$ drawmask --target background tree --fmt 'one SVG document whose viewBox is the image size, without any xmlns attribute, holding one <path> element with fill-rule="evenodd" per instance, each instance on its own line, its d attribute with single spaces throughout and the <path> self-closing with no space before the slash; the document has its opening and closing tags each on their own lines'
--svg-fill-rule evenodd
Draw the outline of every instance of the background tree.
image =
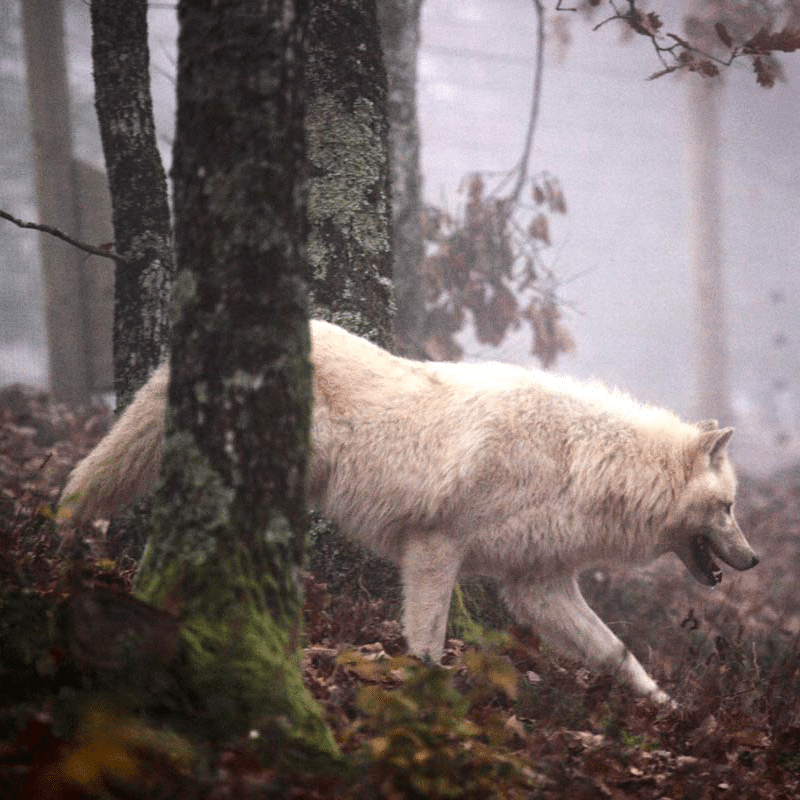
<svg viewBox="0 0 800 800">
<path fill-rule="evenodd" d="M 311 293 L 314 316 L 329 320 L 384 347 L 394 350 L 391 224 L 386 72 L 383 61 L 375 0 L 327 0 L 312 3 L 305 80 L 308 95 L 305 122 L 309 171 L 309 257 L 311 264 Z M 365 590 L 370 597 L 381 597 L 399 607 L 399 584 L 396 568 L 342 538 L 330 524 L 314 513 L 311 534 L 310 565 L 316 579 L 326 583 L 331 591 L 355 597 Z"/>
<path fill-rule="evenodd" d="M 26 55 L 38 212 L 41 221 L 76 237 L 80 228 L 80 209 L 73 159 L 72 131 L 65 55 L 62 2 L 48 0 L 33 1 L 22 4 L 21 15 Z M 89 331 L 77 320 L 82 319 L 87 292 L 82 254 L 54 236 L 40 236 L 40 241 L 50 383 L 54 396 L 61 400 L 76 403 L 88 401 L 93 386 L 86 356 L 89 349 Z"/>
<path fill-rule="evenodd" d="M 95 86 L 95 102 L 112 205 L 115 252 L 124 260 L 116 262 L 114 285 L 113 342 L 113 370 L 117 412 L 123 411 L 137 390 L 167 354 L 169 345 L 171 288 L 174 275 L 173 244 L 166 178 L 156 141 L 151 92 L 146 0 L 91 0 L 93 74 Z M 140 555 L 149 527 L 149 503 L 145 501 L 123 512 L 111 523 L 109 538 L 121 542 L 136 556 Z"/>
<path fill-rule="evenodd" d="M 168 419 L 161 487 L 156 494 L 152 533 L 137 580 L 140 597 L 179 615 L 191 684 L 207 730 L 221 736 L 257 727 L 274 739 L 274 757 L 285 762 L 335 750 L 320 711 L 302 683 L 299 656 L 300 599 L 298 576 L 303 553 L 305 518 L 303 495 L 311 395 L 306 290 L 302 69 L 306 3 L 264 3 L 255 10 L 247 1 L 222 4 L 184 0 L 179 6 L 178 110 L 174 162 L 175 239 L 179 273 L 175 287 L 176 316 Z"/>
<path fill-rule="evenodd" d="M 312 4 L 306 77 L 308 95 L 305 122 L 309 167 L 309 257 L 312 269 L 311 288 L 315 315 L 336 323 L 391 350 L 393 310 L 386 76 L 383 62 L 374 0 L 321 0 Z"/>
<path fill-rule="evenodd" d="M 777 53 L 794 51 L 800 48 L 800 5 L 794 0 L 778 3 L 685 0 L 681 5 L 683 29 L 679 35 L 667 29 L 656 11 L 645 11 L 643 5 L 630 0 L 625 4 L 611 5 L 614 12 L 595 27 L 611 22 L 623 23 L 625 33 L 649 39 L 662 67 L 650 77 L 655 78 L 676 72 L 693 72 L 687 87 L 687 126 L 688 228 L 694 287 L 695 412 L 698 417 L 713 416 L 725 421 L 733 419 L 728 380 L 728 344 L 724 279 L 722 189 L 720 112 L 724 84 L 720 71 L 738 59 L 749 60 L 758 83 L 768 89 L 784 74 Z"/>
<path fill-rule="evenodd" d="M 156 142 L 150 87 L 146 0 L 91 0 L 92 54 L 95 84 L 95 100 L 112 202 L 115 249 L 124 261 L 118 262 L 115 275 L 114 345 L 114 385 L 118 409 L 124 409 L 135 389 L 141 386 L 165 356 L 168 348 L 170 290 L 173 274 L 172 240 L 166 180 Z"/>
<path fill-rule="evenodd" d="M 420 16 L 422 0 L 380 0 L 377 7 L 388 88 L 387 103 L 391 175 L 392 213 L 392 257 L 396 304 L 394 327 L 400 350 L 410 356 L 422 357 L 425 319 L 424 297 L 420 275 L 424 251 L 422 232 L 423 203 L 420 158 L 420 138 L 417 115 L 416 91 L 418 50 L 420 39 Z"/>
</svg>

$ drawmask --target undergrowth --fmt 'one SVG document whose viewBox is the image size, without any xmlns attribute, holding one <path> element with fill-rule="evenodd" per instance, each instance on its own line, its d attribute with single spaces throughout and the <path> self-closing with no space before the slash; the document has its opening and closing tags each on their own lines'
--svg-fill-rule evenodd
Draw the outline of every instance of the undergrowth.
<svg viewBox="0 0 800 800">
<path fill-rule="evenodd" d="M 114 635 L 73 617 L 64 637 L 48 644 L 50 626 L 59 626 L 72 595 L 88 591 L 90 599 L 114 596 L 127 615 L 147 611 L 126 600 L 134 566 L 102 528 L 90 528 L 68 542 L 56 536 L 48 512 L 79 445 L 48 460 L 18 423 L 9 434 L 25 440 L 4 451 L 0 513 L 0 675 L 0 796 L 51 797 L 150 800 L 154 797 L 250 800 L 272 798 L 361 800 L 415 798 L 637 798 L 659 800 L 670 798 L 788 800 L 800 794 L 800 607 L 795 583 L 800 554 L 800 470 L 746 491 L 764 496 L 751 512 L 739 513 L 743 528 L 758 538 L 762 560 L 747 591 L 728 581 L 720 593 L 695 588 L 667 563 L 644 575 L 589 573 L 581 583 L 588 600 L 677 702 L 676 709 L 657 707 L 633 695 L 613 679 L 556 656 L 530 631 L 508 625 L 501 611 L 481 619 L 483 626 L 452 628 L 442 667 L 409 658 L 393 609 L 368 594 L 335 594 L 309 576 L 306 583 L 304 680 L 325 714 L 348 767 L 340 775 L 279 775 L 271 764 L 269 731 L 225 743 L 191 742 L 191 758 L 174 756 L 175 744 L 164 745 L 166 721 L 153 716 L 109 716 L 113 697 L 99 707 L 93 695 L 84 705 L 75 699 L 98 679 L 87 670 L 106 657 Z M 92 780 L 54 782 L 52 795 L 39 778 L 66 764 L 73 771 L 84 765 Z M 462 596 L 463 608 L 473 617 L 492 600 L 481 587 Z M 505 632 L 486 636 L 493 625 Z"/>
</svg>

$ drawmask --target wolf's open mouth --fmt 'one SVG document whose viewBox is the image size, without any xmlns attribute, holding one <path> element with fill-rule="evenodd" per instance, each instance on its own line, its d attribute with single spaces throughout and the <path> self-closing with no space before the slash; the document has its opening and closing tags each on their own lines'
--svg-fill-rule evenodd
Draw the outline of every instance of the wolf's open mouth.
<svg viewBox="0 0 800 800">
<path fill-rule="evenodd" d="M 693 559 L 697 568 L 707 579 L 709 585 L 714 585 L 720 583 L 722 579 L 722 572 L 712 557 L 711 550 L 711 543 L 708 537 L 702 534 L 697 534 L 691 538 L 691 550 Z"/>
</svg>

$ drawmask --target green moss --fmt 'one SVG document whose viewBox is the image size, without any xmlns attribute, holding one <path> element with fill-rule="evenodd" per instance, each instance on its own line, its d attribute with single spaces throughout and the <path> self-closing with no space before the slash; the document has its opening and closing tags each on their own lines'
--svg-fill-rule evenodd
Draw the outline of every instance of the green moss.
<svg viewBox="0 0 800 800">
<path fill-rule="evenodd" d="M 485 579 L 477 578 L 469 578 L 457 583 L 451 601 L 447 635 L 472 643 L 484 643 L 496 636 L 495 631 L 506 631 L 512 621 L 499 598 L 496 587 Z"/>
<path fill-rule="evenodd" d="M 452 594 L 448 619 L 447 634 L 448 638 L 456 638 L 471 643 L 481 643 L 485 637 L 485 630 L 481 624 L 475 621 L 465 606 L 463 593 L 461 585 L 457 583 Z"/>
<path fill-rule="evenodd" d="M 184 624 L 182 633 L 189 664 L 190 689 L 201 699 L 201 723 L 212 738 L 227 738 L 248 731 L 267 742 L 279 745 L 274 751 L 275 759 L 290 769 L 309 769 L 308 758 L 326 761 L 336 756 L 337 748 L 323 720 L 321 710 L 302 682 L 299 651 L 290 640 L 291 633 L 252 603 L 239 603 L 222 618 L 202 613 L 193 614 Z"/>
<path fill-rule="evenodd" d="M 254 730 L 270 744 L 267 754 L 288 769 L 336 758 L 337 750 L 321 710 L 302 683 L 299 650 L 300 598 L 291 573 L 280 558 L 275 561 L 274 548 L 283 553 L 291 541 L 291 526 L 280 514 L 274 514 L 270 526 L 259 534 L 237 531 L 232 492 L 205 458 L 190 433 L 182 432 L 169 436 L 165 446 L 163 481 L 156 508 L 152 533 L 137 580 L 137 593 L 145 601 L 171 610 L 179 616 L 184 655 L 183 681 L 199 713 L 199 725 L 207 736 L 224 739 Z"/>
</svg>

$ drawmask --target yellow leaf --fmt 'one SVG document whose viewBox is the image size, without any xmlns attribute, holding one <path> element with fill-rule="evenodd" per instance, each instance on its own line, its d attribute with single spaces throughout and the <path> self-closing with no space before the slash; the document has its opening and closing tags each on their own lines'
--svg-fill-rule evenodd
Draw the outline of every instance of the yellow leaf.
<svg viewBox="0 0 800 800">
<path fill-rule="evenodd" d="M 373 758 L 380 758 L 384 756 L 388 749 L 389 741 L 387 737 L 376 737 L 368 741 L 368 745 L 372 754 Z"/>
</svg>

